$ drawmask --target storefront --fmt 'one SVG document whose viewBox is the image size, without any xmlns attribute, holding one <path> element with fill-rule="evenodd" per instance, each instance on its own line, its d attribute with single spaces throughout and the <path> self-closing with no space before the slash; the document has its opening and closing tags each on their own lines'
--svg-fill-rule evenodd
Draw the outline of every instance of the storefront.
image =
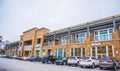
<svg viewBox="0 0 120 71">
<path fill-rule="evenodd" d="M 82 57 L 83 56 L 87 56 L 85 55 L 86 51 L 86 48 L 71 48 L 71 52 L 70 50 L 71 54 L 71 56 L 78 56 Z"/>
<path fill-rule="evenodd" d="M 94 43 L 93 45 L 92 43 L 91 52 L 91 56 L 94 56 L 99 59 L 101 57 L 105 56 L 114 57 L 114 46 L 102 46 L 101 43 Z"/>
<path fill-rule="evenodd" d="M 57 58 L 62 57 L 66 57 L 66 49 L 65 48 L 63 49 L 55 49 L 55 55 Z"/>
</svg>

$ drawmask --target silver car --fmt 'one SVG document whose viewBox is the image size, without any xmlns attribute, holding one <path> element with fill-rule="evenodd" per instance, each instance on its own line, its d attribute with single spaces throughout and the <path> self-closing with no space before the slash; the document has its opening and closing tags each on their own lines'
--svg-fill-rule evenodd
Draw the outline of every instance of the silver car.
<svg viewBox="0 0 120 71">
<path fill-rule="evenodd" d="M 74 65 L 78 66 L 80 58 L 81 57 L 73 56 L 71 57 L 69 57 L 67 61 L 67 63 L 70 67 L 70 65 Z"/>
</svg>

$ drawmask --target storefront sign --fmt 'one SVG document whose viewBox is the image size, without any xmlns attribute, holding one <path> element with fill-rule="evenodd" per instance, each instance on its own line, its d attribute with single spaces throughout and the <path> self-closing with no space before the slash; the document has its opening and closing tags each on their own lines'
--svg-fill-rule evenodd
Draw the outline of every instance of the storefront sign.
<svg viewBox="0 0 120 71">
<path fill-rule="evenodd" d="M 101 43 L 93 43 L 90 45 L 95 46 L 101 45 Z"/>
</svg>

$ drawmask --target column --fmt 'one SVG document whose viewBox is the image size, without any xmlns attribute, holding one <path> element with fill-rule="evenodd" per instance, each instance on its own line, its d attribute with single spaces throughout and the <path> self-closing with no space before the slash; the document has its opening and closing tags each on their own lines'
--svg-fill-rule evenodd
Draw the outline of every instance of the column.
<svg viewBox="0 0 120 71">
<path fill-rule="evenodd" d="M 106 46 L 106 56 L 108 57 L 109 56 L 108 53 L 108 46 Z"/>
<path fill-rule="evenodd" d="M 114 46 L 112 46 L 112 52 L 114 58 Z"/>
<path fill-rule="evenodd" d="M 96 48 L 95 46 L 95 53 L 97 59 L 98 57 L 97 46 Z"/>
<path fill-rule="evenodd" d="M 81 58 L 83 55 L 83 48 L 81 48 Z"/>
<path fill-rule="evenodd" d="M 73 56 L 75 56 L 75 48 L 73 48 Z"/>
<path fill-rule="evenodd" d="M 116 31 L 116 26 L 115 17 L 113 15 L 113 20 L 112 18 L 113 21 L 113 25 L 115 33 Z"/>
<path fill-rule="evenodd" d="M 58 49 L 56 49 L 57 53 L 57 59 L 58 57 Z"/>
<path fill-rule="evenodd" d="M 62 57 L 64 57 L 64 49 L 62 49 Z"/>
</svg>

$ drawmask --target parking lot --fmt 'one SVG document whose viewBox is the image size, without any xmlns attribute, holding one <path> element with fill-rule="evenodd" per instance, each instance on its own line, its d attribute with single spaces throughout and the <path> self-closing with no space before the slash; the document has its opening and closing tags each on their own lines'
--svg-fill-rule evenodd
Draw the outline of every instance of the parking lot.
<svg viewBox="0 0 120 71">
<path fill-rule="evenodd" d="M 106 69 L 100 70 L 99 67 L 93 68 L 95 69 L 89 68 L 82 68 L 78 66 L 79 67 L 74 66 L 62 65 L 48 64 L 43 64 L 40 62 L 35 62 L 23 61 L 14 59 L 0 58 L 0 71 L 115 71 L 111 69 Z M 120 70 L 116 70 L 119 71 L 120 71 Z"/>
</svg>

